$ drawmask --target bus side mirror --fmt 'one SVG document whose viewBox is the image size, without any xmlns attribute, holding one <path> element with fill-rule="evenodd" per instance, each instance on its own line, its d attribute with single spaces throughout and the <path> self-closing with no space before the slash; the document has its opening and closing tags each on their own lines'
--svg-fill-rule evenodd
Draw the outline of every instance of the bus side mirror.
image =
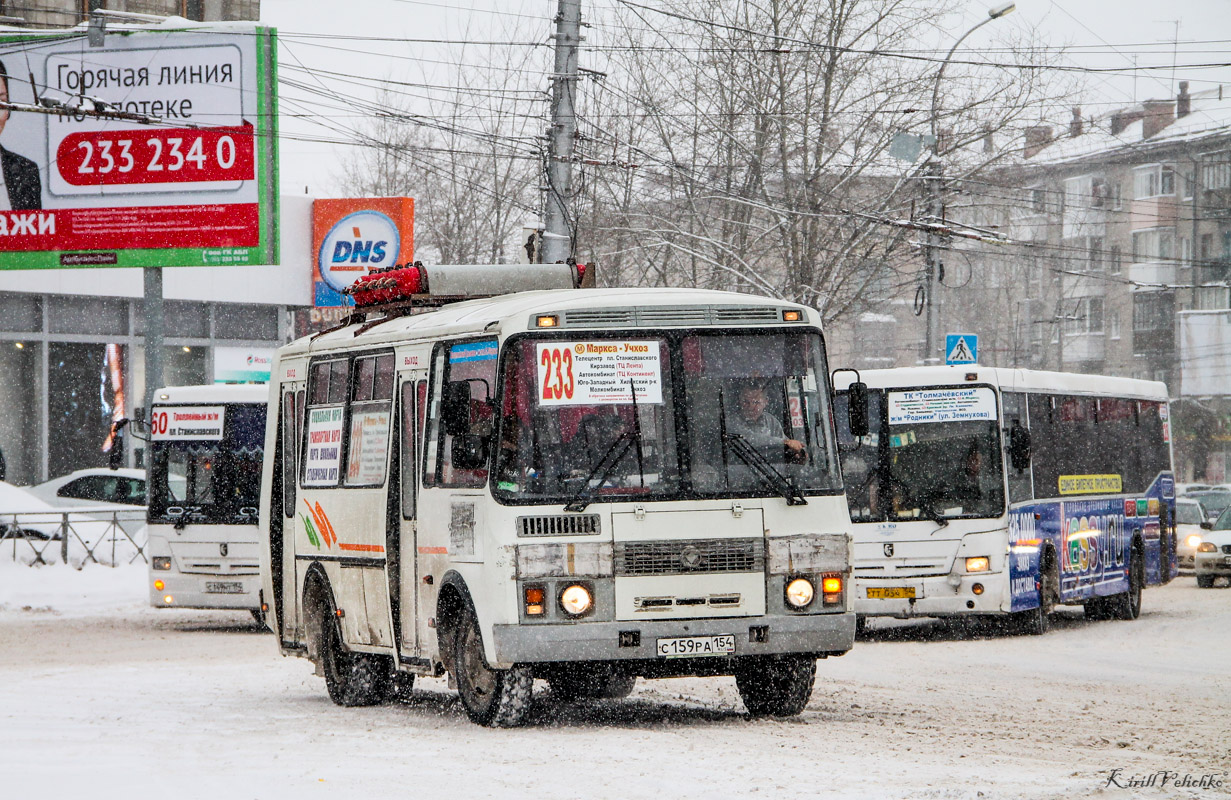
<svg viewBox="0 0 1231 800">
<path fill-rule="evenodd" d="M 1200 528 L 1204 530 L 1208 530 L 1212 531 L 1214 527 L 1214 522 L 1209 520 L 1200 523 Z"/>
<path fill-rule="evenodd" d="M 442 397 L 441 416 L 445 433 L 451 436 L 461 436 L 470 432 L 471 400 L 470 384 L 465 381 L 453 381 L 444 385 Z"/>
<path fill-rule="evenodd" d="M 108 455 L 108 468 L 114 471 L 124 466 L 124 437 L 123 432 L 129 421 L 126 417 L 114 423 L 112 431 L 113 436 L 111 446 Z"/>
<path fill-rule="evenodd" d="M 135 431 L 144 433 L 146 429 L 145 407 L 139 406 L 133 409 L 132 425 Z"/>
<path fill-rule="evenodd" d="M 487 438 L 479 435 L 471 434 L 454 435 L 451 446 L 451 462 L 454 469 L 469 470 L 479 469 L 487 464 Z"/>
<path fill-rule="evenodd" d="M 848 404 L 848 424 L 851 435 L 857 439 L 867 435 L 869 431 L 869 411 L 868 386 L 859 380 L 849 385 L 847 392 Z"/>
<path fill-rule="evenodd" d="M 1009 454 L 1012 468 L 1019 471 L 1029 468 L 1031 460 L 1031 439 L 1029 431 L 1022 426 L 1018 420 L 1014 420 L 1009 432 Z"/>
</svg>

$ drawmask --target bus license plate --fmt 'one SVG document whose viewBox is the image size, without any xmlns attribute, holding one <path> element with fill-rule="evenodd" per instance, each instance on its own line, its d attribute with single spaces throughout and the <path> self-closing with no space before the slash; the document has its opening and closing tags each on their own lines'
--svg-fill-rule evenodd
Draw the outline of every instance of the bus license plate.
<svg viewBox="0 0 1231 800">
<path fill-rule="evenodd" d="M 866 591 L 866 595 L 868 599 L 914 599 L 916 595 L 915 587 L 869 587 Z"/>
<path fill-rule="evenodd" d="M 207 581 L 205 587 L 206 593 L 239 594 L 243 592 L 243 586 L 242 582 L 227 582 Z"/>
<path fill-rule="evenodd" d="M 731 634 L 710 636 L 674 638 L 661 638 L 656 640 L 657 653 L 660 657 L 673 658 L 731 655 L 735 653 L 735 636 Z"/>
</svg>

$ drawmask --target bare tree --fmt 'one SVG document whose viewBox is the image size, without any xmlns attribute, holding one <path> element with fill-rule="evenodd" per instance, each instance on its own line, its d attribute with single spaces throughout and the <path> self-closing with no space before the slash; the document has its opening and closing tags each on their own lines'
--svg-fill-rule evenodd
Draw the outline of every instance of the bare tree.
<svg viewBox="0 0 1231 800">
<path fill-rule="evenodd" d="M 893 160 L 887 153 L 896 135 L 928 131 L 931 93 L 941 59 L 918 42 L 944 39 L 945 8 L 915 0 L 683 0 L 668 13 L 632 0 L 622 0 L 624 9 L 605 30 L 617 31 L 595 49 L 608 55 L 604 78 L 587 101 L 583 158 L 596 164 L 587 170 L 587 251 L 601 263 L 616 259 L 619 279 L 636 283 L 723 287 L 774 295 L 816 306 L 829 322 L 864 310 L 915 281 L 918 265 L 910 231 L 884 224 L 910 215 L 914 201 L 920 197 L 919 164 Z M 1005 155 L 1012 130 L 1052 88 L 1045 84 L 1042 54 L 1035 42 L 1021 41 L 995 55 L 1002 66 L 953 64 L 946 78 L 939 127 L 947 131 L 940 149 L 953 155 L 958 174 L 967 179 Z M 1000 145 L 985 153 L 971 146 L 998 132 Z"/>
</svg>

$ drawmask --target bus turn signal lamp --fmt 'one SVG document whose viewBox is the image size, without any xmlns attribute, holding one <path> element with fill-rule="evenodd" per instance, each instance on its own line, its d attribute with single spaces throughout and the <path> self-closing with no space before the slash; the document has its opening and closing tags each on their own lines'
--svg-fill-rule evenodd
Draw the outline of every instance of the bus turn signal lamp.
<svg viewBox="0 0 1231 800">
<path fill-rule="evenodd" d="M 990 563 L 988 557 L 969 557 L 965 559 L 966 571 L 971 573 L 980 572 L 987 572 L 990 568 Z"/>
<path fill-rule="evenodd" d="M 164 589 L 166 584 L 161 580 L 156 580 L 154 583 L 155 590 L 160 591 Z"/>
<path fill-rule="evenodd" d="M 1203 542 L 1197 547 L 1197 551 L 1205 553 L 1208 552 L 1217 552 L 1217 546 L 1212 542 Z"/>
<path fill-rule="evenodd" d="M 823 576 L 822 581 L 823 604 L 828 605 L 833 605 L 842 603 L 842 595 L 844 586 L 843 579 L 841 575 L 832 574 Z"/>
<path fill-rule="evenodd" d="M 526 616 L 538 616 L 543 615 L 545 611 L 544 600 L 545 593 L 542 586 L 526 586 L 524 592 L 525 610 Z"/>
</svg>

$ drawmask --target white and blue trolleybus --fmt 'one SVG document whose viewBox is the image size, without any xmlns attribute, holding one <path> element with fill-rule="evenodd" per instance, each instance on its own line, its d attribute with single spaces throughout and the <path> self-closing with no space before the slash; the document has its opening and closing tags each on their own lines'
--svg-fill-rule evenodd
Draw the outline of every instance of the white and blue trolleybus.
<svg viewBox="0 0 1231 800">
<path fill-rule="evenodd" d="M 1087 617 L 1134 619 L 1140 614 L 1142 588 L 1167 582 L 1177 573 L 1173 477 L 1166 387 L 1160 382 L 970 365 L 861 371 L 867 392 L 846 390 L 856 373 L 840 369 L 835 375 L 839 407 L 867 402 L 868 433 L 853 437 L 843 414 L 838 413 L 843 468 L 855 533 L 854 602 L 859 616 L 932 617 L 972 615 L 1012 615 L 1028 632 L 1043 633 L 1057 604 L 1082 605 Z"/>
</svg>

